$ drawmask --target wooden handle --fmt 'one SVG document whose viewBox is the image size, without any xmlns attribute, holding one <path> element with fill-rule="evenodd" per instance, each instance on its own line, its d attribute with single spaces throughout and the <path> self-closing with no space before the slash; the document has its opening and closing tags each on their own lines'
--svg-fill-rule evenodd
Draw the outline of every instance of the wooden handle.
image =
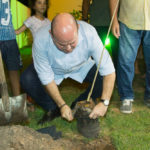
<svg viewBox="0 0 150 150">
<path fill-rule="evenodd" d="M 2 101 L 5 111 L 8 112 L 9 110 L 9 104 L 10 106 L 8 91 L 6 80 L 4 70 L 2 59 L 1 53 L 1 49 L 0 52 L 0 88 L 1 86 L 0 90 L 1 90 Z"/>
</svg>

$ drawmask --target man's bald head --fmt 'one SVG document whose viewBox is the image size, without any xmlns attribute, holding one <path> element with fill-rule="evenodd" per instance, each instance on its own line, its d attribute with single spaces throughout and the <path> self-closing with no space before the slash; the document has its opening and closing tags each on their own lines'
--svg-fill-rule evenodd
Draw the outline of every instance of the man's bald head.
<svg viewBox="0 0 150 150">
<path fill-rule="evenodd" d="M 61 13 L 57 15 L 56 15 L 52 21 L 51 26 L 51 31 L 52 35 L 56 37 L 57 38 L 58 36 L 58 38 L 62 36 L 63 39 L 65 39 L 65 37 L 69 32 L 73 32 L 78 29 L 77 21 L 75 19 L 71 14 L 67 13 Z"/>
<path fill-rule="evenodd" d="M 60 50 L 68 52 L 70 49 L 70 51 L 74 49 L 77 43 L 78 37 L 78 26 L 77 22 L 73 16 L 71 14 L 67 13 L 63 13 L 56 15 L 54 19 L 52 20 L 51 27 L 51 33 L 53 40 L 55 44 Z M 65 46 L 60 46 L 63 45 Z"/>
</svg>

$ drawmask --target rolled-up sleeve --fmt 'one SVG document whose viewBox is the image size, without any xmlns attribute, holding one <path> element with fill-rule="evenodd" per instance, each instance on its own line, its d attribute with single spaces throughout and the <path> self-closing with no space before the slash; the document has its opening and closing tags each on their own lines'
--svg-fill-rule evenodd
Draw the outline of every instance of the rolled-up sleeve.
<svg viewBox="0 0 150 150">
<path fill-rule="evenodd" d="M 35 38 L 33 45 L 32 51 L 34 66 L 40 80 L 43 85 L 47 85 L 47 84 L 52 82 L 54 79 L 54 73 L 48 60 L 47 50 L 43 47 L 46 47 L 42 45 L 42 42 L 40 42 L 39 43 L 38 38 Z"/>
</svg>

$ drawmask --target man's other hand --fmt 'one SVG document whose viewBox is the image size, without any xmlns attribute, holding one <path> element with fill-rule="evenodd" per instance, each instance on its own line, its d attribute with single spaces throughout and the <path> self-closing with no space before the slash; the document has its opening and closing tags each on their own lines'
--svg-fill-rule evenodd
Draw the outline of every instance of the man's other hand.
<svg viewBox="0 0 150 150">
<path fill-rule="evenodd" d="M 61 111 L 61 114 L 62 118 L 67 119 L 65 120 L 72 121 L 73 119 L 73 117 L 72 112 L 69 106 L 67 105 L 66 105 L 62 107 L 60 111 Z"/>
<path fill-rule="evenodd" d="M 102 103 L 98 103 L 94 108 L 90 114 L 89 116 L 91 119 L 95 119 L 101 116 L 104 116 L 106 114 L 108 106 L 106 106 Z"/>
<path fill-rule="evenodd" d="M 112 26 L 112 32 L 114 36 L 118 39 L 120 35 L 120 26 L 118 20 L 114 20 Z"/>
</svg>

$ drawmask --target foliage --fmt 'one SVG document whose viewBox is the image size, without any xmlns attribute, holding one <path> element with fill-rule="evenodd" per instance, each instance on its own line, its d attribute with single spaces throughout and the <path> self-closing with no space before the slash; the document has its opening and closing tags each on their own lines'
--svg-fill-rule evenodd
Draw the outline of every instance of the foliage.
<svg viewBox="0 0 150 150">
<path fill-rule="evenodd" d="M 76 20 L 81 20 L 82 18 L 82 11 L 78 10 L 74 10 L 70 13 L 75 17 Z"/>
</svg>

